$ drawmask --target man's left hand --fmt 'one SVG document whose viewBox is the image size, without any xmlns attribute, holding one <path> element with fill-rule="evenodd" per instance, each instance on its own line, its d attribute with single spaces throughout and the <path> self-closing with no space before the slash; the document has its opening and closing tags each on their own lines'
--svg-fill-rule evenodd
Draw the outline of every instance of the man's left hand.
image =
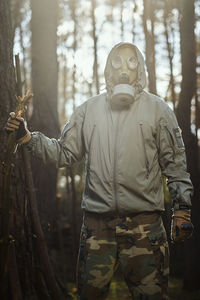
<svg viewBox="0 0 200 300">
<path fill-rule="evenodd" d="M 193 224 L 191 223 L 191 219 L 190 210 L 175 210 L 173 213 L 172 217 L 171 232 L 171 238 L 173 242 L 176 242 L 183 241 L 191 236 L 194 228 Z"/>
</svg>

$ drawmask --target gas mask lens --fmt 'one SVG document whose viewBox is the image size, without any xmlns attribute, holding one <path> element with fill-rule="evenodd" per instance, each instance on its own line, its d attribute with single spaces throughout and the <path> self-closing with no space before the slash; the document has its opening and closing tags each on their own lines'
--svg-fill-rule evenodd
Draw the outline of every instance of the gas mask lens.
<svg viewBox="0 0 200 300">
<path fill-rule="evenodd" d="M 117 55 L 113 57 L 112 62 L 112 67 L 115 69 L 119 69 L 122 65 L 123 61 L 121 56 Z"/>
<path fill-rule="evenodd" d="M 132 56 L 128 58 L 127 61 L 128 68 L 131 70 L 135 70 L 137 68 L 138 64 L 137 58 L 134 56 Z"/>
<path fill-rule="evenodd" d="M 119 55 L 117 55 L 112 58 L 112 66 L 114 69 L 118 69 L 122 67 L 123 63 L 123 57 Z M 133 70 L 135 70 L 137 68 L 138 64 L 137 58 L 134 56 L 132 56 L 127 59 L 127 65 L 128 69 Z"/>
</svg>

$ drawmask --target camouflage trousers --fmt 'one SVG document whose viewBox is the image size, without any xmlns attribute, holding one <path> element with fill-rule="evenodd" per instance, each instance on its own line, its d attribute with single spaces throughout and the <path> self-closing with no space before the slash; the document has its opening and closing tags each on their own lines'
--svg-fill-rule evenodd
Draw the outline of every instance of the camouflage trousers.
<svg viewBox="0 0 200 300">
<path fill-rule="evenodd" d="M 168 300 L 169 253 L 165 230 L 160 215 L 156 213 L 144 213 L 126 217 L 112 217 L 89 213 L 86 213 L 84 217 L 81 232 L 78 266 L 78 283 L 79 299 L 86 300 L 106 299 L 109 290 L 109 286 L 116 267 L 120 264 L 123 275 L 130 292 L 133 300 Z"/>
</svg>

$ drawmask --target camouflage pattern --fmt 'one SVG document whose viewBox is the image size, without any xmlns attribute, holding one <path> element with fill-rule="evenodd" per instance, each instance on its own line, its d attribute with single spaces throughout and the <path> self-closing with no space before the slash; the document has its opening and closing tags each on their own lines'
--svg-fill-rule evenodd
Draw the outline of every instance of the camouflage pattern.
<svg viewBox="0 0 200 300">
<path fill-rule="evenodd" d="M 119 263 L 133 300 L 168 300 L 168 295 L 169 254 L 165 230 L 160 215 L 156 213 L 142 213 L 134 216 L 124 217 L 113 217 L 100 215 L 92 213 L 86 213 L 82 227 L 79 255 L 78 272 L 78 287 L 80 299 L 83 300 L 106 299 L 112 277 Z"/>
</svg>

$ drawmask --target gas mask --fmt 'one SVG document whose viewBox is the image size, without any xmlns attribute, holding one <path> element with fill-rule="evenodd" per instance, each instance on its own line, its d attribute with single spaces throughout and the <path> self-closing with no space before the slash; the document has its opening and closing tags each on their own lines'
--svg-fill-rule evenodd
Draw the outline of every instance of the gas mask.
<svg viewBox="0 0 200 300">
<path fill-rule="evenodd" d="M 111 59 L 112 75 L 113 83 L 114 85 L 112 90 L 111 101 L 111 106 L 117 108 L 122 108 L 129 107 L 133 103 L 135 94 L 135 84 L 137 79 L 138 67 L 138 61 L 136 52 L 134 48 L 126 45 L 120 47 L 116 49 Z"/>
</svg>

